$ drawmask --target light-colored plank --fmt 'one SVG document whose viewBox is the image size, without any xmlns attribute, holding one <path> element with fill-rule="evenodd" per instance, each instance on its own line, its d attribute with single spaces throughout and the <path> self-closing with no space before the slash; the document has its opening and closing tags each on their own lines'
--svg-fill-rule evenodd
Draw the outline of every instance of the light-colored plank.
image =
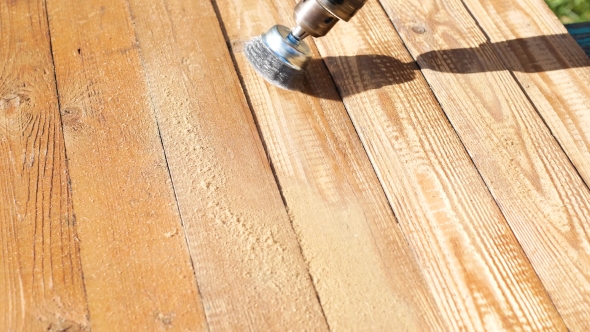
<svg viewBox="0 0 590 332">
<path fill-rule="evenodd" d="M 245 99 L 212 4 L 207 1 L 160 0 L 148 1 L 131 0 L 130 3 L 150 91 L 159 122 L 163 141 L 201 292 L 209 325 L 212 330 L 247 331 L 307 331 L 328 330 L 292 227 L 270 168 L 249 108 Z"/>
<path fill-rule="evenodd" d="M 568 327 L 573 330 L 588 330 L 590 322 L 590 201 L 590 192 L 509 71 L 504 69 L 501 61 L 461 2 L 457 0 L 427 0 L 417 3 L 398 0 L 382 0 L 383 4 L 410 52 L 422 68 L 422 72 L 472 158 L 486 183 Z M 467 53 L 454 51 L 454 49 L 469 49 Z"/>
<path fill-rule="evenodd" d="M 334 331 L 351 330 L 392 331 L 447 330 L 437 307 L 387 201 L 379 182 L 323 62 L 316 57 L 308 68 L 308 79 L 313 83 L 305 93 L 285 91 L 268 84 L 251 68 L 242 51 L 243 42 L 253 35 L 259 35 L 275 23 L 294 24 L 291 18 L 293 3 L 285 1 L 235 0 L 217 1 L 225 28 L 232 41 L 234 55 L 252 108 L 294 226 L 296 230 L 330 328 Z"/>
<path fill-rule="evenodd" d="M 99 331 L 154 330 L 204 330 L 206 325 L 187 246 L 185 242 L 153 111 L 149 104 L 136 43 L 125 1 L 91 1 L 49 0 L 48 12 L 69 169 L 72 183 L 72 194 L 78 224 L 82 260 L 92 328 Z"/>
<path fill-rule="evenodd" d="M 466 0 L 465 3 L 491 42 L 507 69 L 511 70 L 522 87 L 586 183 L 590 185 L 590 85 L 590 60 L 554 14 L 550 10 L 543 0 L 503 1 L 493 0 Z"/>
<path fill-rule="evenodd" d="M 83 278 L 76 232 L 76 224 L 68 182 L 63 136 L 58 107 L 44 1 L 1 1 L 0 6 L 0 331 L 81 331 L 89 329 L 87 305 L 84 291 Z"/>
<path fill-rule="evenodd" d="M 380 5 L 375 1 L 369 1 L 350 23 L 337 25 L 327 37 L 317 40 L 318 47 L 344 99 L 346 107 L 374 165 L 396 215 L 417 257 L 442 313 L 453 330 L 545 329 L 564 329 L 563 324 L 544 289 L 452 127 Z"/>
</svg>

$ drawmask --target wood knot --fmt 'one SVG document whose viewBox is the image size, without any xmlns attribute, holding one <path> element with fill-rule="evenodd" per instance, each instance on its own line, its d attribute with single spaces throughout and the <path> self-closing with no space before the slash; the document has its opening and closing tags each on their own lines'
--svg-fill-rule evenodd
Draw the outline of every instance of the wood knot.
<svg viewBox="0 0 590 332">
<path fill-rule="evenodd" d="M 414 32 L 418 34 L 422 34 L 426 32 L 426 30 L 423 26 L 419 25 L 416 25 L 411 28 L 413 32 Z"/>
<path fill-rule="evenodd" d="M 27 122 L 31 117 L 30 109 L 26 108 L 22 108 L 22 106 L 27 105 L 30 99 L 25 94 L 19 93 L 14 94 L 8 94 L 0 97 L 0 119 L 4 119 L 7 121 L 6 124 L 16 130 L 20 130 L 20 125 Z"/>
<path fill-rule="evenodd" d="M 20 107 L 22 103 L 23 104 L 27 103 L 30 99 L 24 94 L 16 93 L 18 94 L 8 94 L 4 96 L 0 99 L 0 110 L 8 110 L 6 111 Z"/>
<path fill-rule="evenodd" d="M 79 130 L 83 127 L 82 112 L 81 108 L 75 107 L 68 107 L 62 110 L 62 122 L 65 127 L 68 127 L 75 131 Z"/>
</svg>

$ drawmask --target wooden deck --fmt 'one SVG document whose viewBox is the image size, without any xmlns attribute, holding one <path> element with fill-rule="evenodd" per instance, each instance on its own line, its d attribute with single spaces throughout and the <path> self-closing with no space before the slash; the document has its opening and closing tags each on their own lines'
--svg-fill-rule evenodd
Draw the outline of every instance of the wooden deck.
<svg viewBox="0 0 590 332">
<path fill-rule="evenodd" d="M 288 92 L 269 85 L 249 67 L 242 51 L 243 43 L 277 23 L 293 25 L 291 0 L 0 0 L 0 330 L 5 331 L 454 331 L 507 330 L 590 331 L 590 59 L 541 0 L 372 0 L 348 23 L 339 23 L 328 36 L 311 42 L 314 54 L 304 92 Z"/>
</svg>

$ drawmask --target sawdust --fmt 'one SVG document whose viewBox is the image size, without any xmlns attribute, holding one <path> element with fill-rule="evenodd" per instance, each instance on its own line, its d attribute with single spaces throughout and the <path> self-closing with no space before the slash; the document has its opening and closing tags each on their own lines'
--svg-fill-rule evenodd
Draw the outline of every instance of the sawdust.
<svg viewBox="0 0 590 332">
<path fill-rule="evenodd" d="M 368 330 L 382 331 L 389 330 L 393 325 L 411 331 L 418 331 L 425 322 L 416 310 L 416 295 L 404 288 L 407 277 L 407 267 L 390 267 L 390 262 L 402 262 L 412 264 L 404 258 L 404 252 L 390 253 L 381 253 L 377 240 L 371 230 L 372 216 L 366 214 L 360 206 L 353 202 L 347 202 L 328 204 L 320 193 L 308 187 L 290 183 L 288 191 L 284 193 L 289 209 L 289 214 L 301 246 L 322 306 L 332 330 L 347 330 L 352 326 L 362 326 Z M 399 251 L 402 248 L 388 247 Z"/>
<path fill-rule="evenodd" d="M 326 100 L 322 101 L 305 95 L 267 88 L 250 68 L 243 55 L 236 55 L 238 66 L 243 75 L 246 88 L 287 207 L 287 212 L 300 244 L 307 265 L 331 330 L 348 330 L 352 327 L 361 327 L 366 330 L 385 331 L 393 329 L 415 331 L 430 325 L 432 317 L 422 317 L 424 308 L 429 316 L 428 290 L 425 285 L 383 193 L 379 191 L 379 183 L 372 170 L 369 162 L 341 103 Z M 323 76 L 317 73 L 315 82 L 323 88 L 332 83 L 318 80 Z"/>
<path fill-rule="evenodd" d="M 243 125 L 244 119 L 237 121 L 230 119 L 223 119 L 237 128 L 226 128 L 229 138 L 204 126 L 204 123 L 219 125 L 222 120 L 210 115 L 201 116 L 192 112 L 177 112 L 173 115 L 168 114 L 162 122 L 162 133 L 171 171 L 202 296 L 207 317 L 222 315 L 235 317 L 218 323 L 229 329 L 241 329 L 249 326 L 258 328 L 283 326 L 285 330 L 302 328 L 312 330 L 320 329 L 325 323 L 295 237 L 268 166 L 264 167 L 265 157 L 255 145 L 248 127 Z M 188 99 L 173 103 L 177 110 L 186 109 L 191 103 Z M 167 95 L 169 101 L 174 98 L 172 93 Z M 240 144 L 227 144 L 238 140 Z M 257 308 L 255 312 L 245 308 Z"/>
<path fill-rule="evenodd" d="M 152 96 L 169 167 L 208 323 L 212 330 L 328 330 L 295 237 L 268 164 L 224 39 L 220 31 L 186 28 L 202 26 L 206 23 L 218 22 L 210 4 L 203 2 L 184 2 L 182 17 L 187 19 L 178 30 L 166 24 L 138 26 L 137 30 L 150 91 Z M 144 6 L 134 6 L 136 12 L 144 12 Z M 173 30 L 175 34 L 174 41 L 169 37 Z"/>
</svg>

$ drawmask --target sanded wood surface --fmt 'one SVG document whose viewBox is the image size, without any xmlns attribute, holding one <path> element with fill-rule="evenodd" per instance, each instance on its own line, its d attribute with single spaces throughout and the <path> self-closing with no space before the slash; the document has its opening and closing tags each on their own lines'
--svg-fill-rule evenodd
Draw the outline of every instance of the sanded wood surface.
<svg viewBox="0 0 590 332">
<path fill-rule="evenodd" d="M 0 6 L 0 259 L 0 330 L 7 331 L 79 331 L 88 330 L 90 326 L 85 295 L 74 211 L 68 183 L 63 136 L 59 114 L 45 9 L 43 1 L 15 2 L 1 1 Z"/>
<path fill-rule="evenodd" d="M 514 4 L 496 0 L 464 0 L 466 4 L 505 65 L 515 76 L 523 89 L 586 183 L 590 185 L 590 85 L 590 59 L 567 32 L 565 28 L 545 4 L 543 0 L 523 0 Z"/>
<path fill-rule="evenodd" d="M 291 220 L 296 230 L 321 303 L 331 330 L 340 331 L 356 327 L 374 331 L 403 330 L 411 331 L 448 329 L 435 305 L 434 299 L 392 213 L 375 173 L 327 71 L 322 61 L 316 55 L 309 67 L 307 80 L 311 82 L 303 93 L 295 93 L 277 88 L 265 82 L 251 67 L 242 51 L 244 41 L 262 33 L 275 23 L 294 24 L 288 12 L 293 3 L 253 0 L 217 1 L 219 9 L 250 104 L 288 209 Z"/>
<path fill-rule="evenodd" d="M 422 68 L 422 72 L 465 146 L 561 315 L 570 329 L 587 330 L 590 323 L 590 205 L 590 192 L 561 148 L 509 71 L 505 69 L 501 61 L 461 2 L 453 0 L 432 0 L 410 3 L 399 0 L 382 0 L 383 4 L 409 50 Z M 455 53 L 452 49 L 470 49 L 469 53 Z"/>
<path fill-rule="evenodd" d="M 157 115 L 164 145 L 209 326 L 210 330 L 243 331 L 324 331 L 327 326 L 293 229 L 270 168 L 211 3 L 206 1 L 160 0 L 146 2 L 132 0 L 130 3 L 150 92 Z"/>
<path fill-rule="evenodd" d="M 588 157 L 588 59 L 540 0 L 421 0 L 370 0 L 351 22 L 340 22 L 324 39 L 308 40 L 314 53 L 303 91 L 284 91 L 268 84 L 249 67 L 242 50 L 244 42 L 277 24 L 293 26 L 294 0 L 86 0 L 22 0 L 0 2 L 0 330 L 13 331 L 179 331 L 474 330 L 588 330 L 590 326 L 590 201 Z"/>
<path fill-rule="evenodd" d="M 137 330 L 162 330 L 174 327 L 203 330 L 206 324 L 186 243 L 182 236 L 173 236 L 183 232 L 153 111 L 150 107 L 135 37 L 124 1 L 113 0 L 76 2 L 54 0 L 47 3 L 55 67 L 72 190 L 72 195 L 77 221 L 85 283 L 92 328 L 101 331 L 123 331 L 132 327 Z"/>
<path fill-rule="evenodd" d="M 316 40 L 322 55 L 342 95 L 349 114 L 375 166 L 393 209 L 419 261 L 439 307 L 452 330 L 553 329 L 564 329 L 563 323 L 508 225 L 427 84 L 379 4 L 371 0 L 349 24 L 336 26 L 327 38 Z"/>
</svg>

